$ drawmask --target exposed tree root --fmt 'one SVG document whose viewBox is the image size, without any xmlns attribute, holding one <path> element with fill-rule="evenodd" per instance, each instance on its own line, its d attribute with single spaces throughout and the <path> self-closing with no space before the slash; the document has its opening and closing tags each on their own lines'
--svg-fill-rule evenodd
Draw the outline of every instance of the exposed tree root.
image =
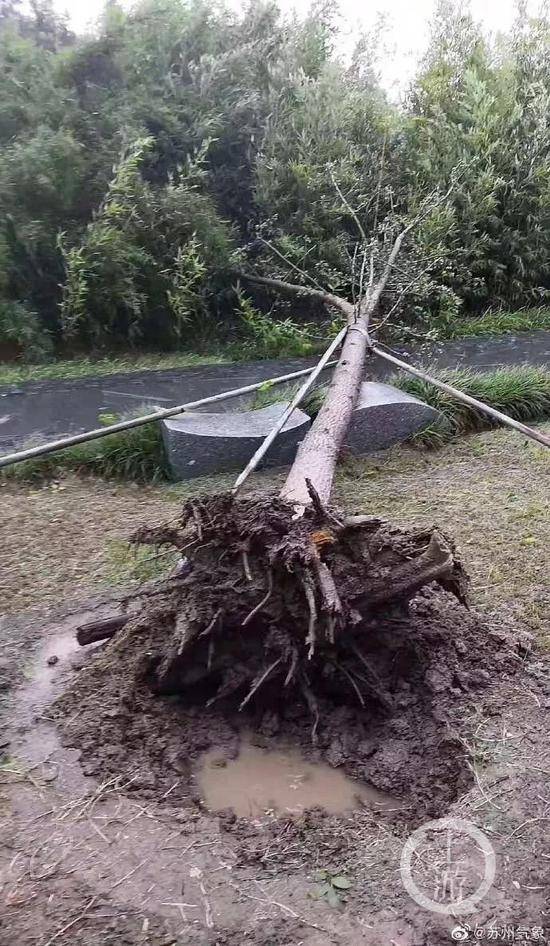
<svg viewBox="0 0 550 946">
<path fill-rule="evenodd" d="M 464 607 L 465 576 L 450 541 L 435 530 L 408 533 L 372 517 L 345 518 L 336 511 L 312 507 L 301 519 L 293 519 L 293 509 L 279 499 L 263 500 L 222 495 L 186 504 L 178 520 L 163 528 L 142 530 L 135 540 L 175 547 L 193 559 L 192 572 L 147 588 L 140 608 L 103 648 L 98 648 L 55 705 L 65 744 L 78 747 L 87 774 L 128 774 L 134 789 L 150 797 L 163 797 L 168 790 L 188 805 L 201 796 L 198 781 L 204 751 L 214 747 L 235 756 L 243 732 L 252 730 L 253 738 L 296 745 L 307 757 L 341 767 L 350 775 L 400 799 L 407 817 L 438 817 L 472 780 L 467 762 L 472 706 L 478 711 L 484 688 L 518 669 L 516 637 Z"/>
<path fill-rule="evenodd" d="M 465 602 L 466 578 L 451 541 L 437 530 L 405 532 L 373 517 L 344 518 L 335 509 L 325 509 L 314 494 L 314 504 L 297 520 L 287 502 L 219 495 L 186 503 L 178 523 L 140 531 L 133 537 L 136 543 L 173 547 L 192 557 L 193 571 L 179 581 L 169 581 L 161 594 L 146 600 L 140 613 L 123 627 L 109 648 L 111 656 L 123 652 L 135 662 L 135 671 L 128 681 L 128 687 L 148 685 L 156 694 L 181 694 L 191 702 L 207 705 L 224 703 L 228 709 L 277 704 L 291 700 L 293 692 L 308 705 L 315 739 L 322 699 L 338 691 L 347 691 L 350 702 L 364 709 L 370 703 L 388 709 L 392 701 L 363 652 L 363 642 L 377 616 L 406 612 L 408 602 L 422 586 L 435 582 Z"/>
</svg>

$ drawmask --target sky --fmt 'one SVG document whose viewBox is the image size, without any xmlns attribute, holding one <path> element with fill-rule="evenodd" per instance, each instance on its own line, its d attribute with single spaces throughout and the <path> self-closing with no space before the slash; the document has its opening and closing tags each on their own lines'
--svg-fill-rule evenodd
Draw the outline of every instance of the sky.
<svg viewBox="0 0 550 946">
<path fill-rule="evenodd" d="M 382 81 L 390 94 L 396 94 L 405 87 L 414 73 L 415 67 L 426 46 L 429 33 L 429 24 L 437 0 L 340 0 L 343 27 L 349 38 L 350 47 L 362 24 L 367 30 L 373 28 L 379 14 L 383 14 L 387 25 L 386 42 L 387 50 L 380 67 Z M 476 20 L 481 21 L 485 29 L 493 33 L 510 28 L 514 20 L 516 0 L 471 0 L 470 8 Z M 78 32 L 83 32 L 95 21 L 103 6 L 103 0 L 53 0 L 58 11 L 67 13 L 73 29 Z M 310 5 L 310 0 L 278 0 L 282 10 L 304 13 Z M 540 5 L 540 0 L 528 0 L 528 10 L 534 14 Z M 233 5 L 239 6 L 240 0 L 233 0 Z"/>
</svg>

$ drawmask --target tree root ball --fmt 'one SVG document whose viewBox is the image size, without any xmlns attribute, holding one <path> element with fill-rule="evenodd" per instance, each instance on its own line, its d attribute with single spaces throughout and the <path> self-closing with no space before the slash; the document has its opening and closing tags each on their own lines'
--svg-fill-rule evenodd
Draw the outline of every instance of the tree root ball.
<svg viewBox="0 0 550 946">
<path fill-rule="evenodd" d="M 250 702 L 288 700 L 300 694 L 308 703 L 314 722 L 312 736 L 315 740 L 318 719 L 317 696 L 347 687 L 349 698 L 364 707 L 370 701 L 389 703 L 363 651 L 367 626 L 380 612 L 403 611 L 413 594 L 433 580 L 464 599 L 466 578 L 449 539 L 435 530 L 407 534 L 372 517 L 342 517 L 337 511 L 324 509 L 317 500 L 299 519 L 284 500 L 237 499 L 230 494 L 187 503 L 178 526 L 139 531 L 133 541 L 173 547 L 192 558 L 193 571 L 139 617 L 138 625 L 151 624 L 150 655 L 142 678 L 159 694 L 181 693 L 209 705 L 222 701 L 242 709 Z M 131 646 L 132 627 L 119 640 L 117 647 Z"/>
<path fill-rule="evenodd" d="M 148 589 L 140 609 L 94 659 L 59 704 L 60 711 L 70 717 L 65 739 L 83 747 L 83 758 L 101 759 L 100 766 L 125 770 L 120 757 L 126 754 L 129 768 L 139 759 L 157 772 L 170 768 L 172 737 L 178 732 L 178 746 L 186 746 L 183 770 L 191 777 L 192 760 L 204 749 L 231 739 L 240 726 L 283 736 L 387 791 L 410 793 L 411 785 L 434 811 L 433 776 L 439 779 L 445 801 L 469 778 L 463 743 L 449 734 L 449 719 L 471 690 L 487 684 L 488 668 L 506 672 L 513 665 L 512 652 L 466 608 L 466 577 L 451 540 L 438 530 L 405 531 L 372 516 L 346 516 L 315 501 L 299 519 L 282 499 L 237 498 L 224 494 L 187 502 L 178 519 L 162 527 L 140 529 L 133 541 L 177 550 L 191 560 L 192 568 Z M 414 742 L 407 751 L 418 759 L 415 770 L 403 757 L 407 733 Z"/>
</svg>

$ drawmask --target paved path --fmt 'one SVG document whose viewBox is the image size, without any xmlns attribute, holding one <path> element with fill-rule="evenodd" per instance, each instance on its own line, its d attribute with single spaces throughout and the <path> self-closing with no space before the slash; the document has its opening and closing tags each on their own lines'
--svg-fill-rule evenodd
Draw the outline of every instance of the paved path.
<svg viewBox="0 0 550 946">
<path fill-rule="evenodd" d="M 113 375 L 97 379 L 33 382 L 20 385 L 0 387 L 0 454 L 33 439 L 38 442 L 66 434 L 79 432 L 98 426 L 98 414 L 109 413 L 123 414 L 138 410 L 172 406 L 297 370 L 309 364 L 301 359 L 281 359 L 277 360 Z M 541 331 L 497 338 L 469 339 L 447 342 L 424 348 L 422 352 L 400 349 L 403 355 L 414 358 L 414 362 L 439 368 L 468 366 L 481 370 L 491 370 L 498 366 L 526 363 L 550 365 L 550 332 Z M 386 378 L 392 369 L 378 360 L 373 366 L 376 378 Z"/>
</svg>

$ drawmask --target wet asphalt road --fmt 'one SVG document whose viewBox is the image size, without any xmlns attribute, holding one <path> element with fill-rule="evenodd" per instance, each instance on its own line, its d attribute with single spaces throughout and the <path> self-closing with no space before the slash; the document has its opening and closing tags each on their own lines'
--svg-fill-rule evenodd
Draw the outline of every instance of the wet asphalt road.
<svg viewBox="0 0 550 946">
<path fill-rule="evenodd" d="M 65 381 L 28 382 L 24 384 L 0 387 L 0 453 L 8 452 L 15 447 L 30 441 L 40 442 L 67 434 L 76 433 L 98 426 L 98 415 L 108 413 L 125 414 L 172 406 L 297 370 L 311 363 L 302 359 L 281 359 L 274 361 L 230 364 L 113 375 L 97 379 L 90 378 Z M 495 338 L 467 339 L 441 343 L 418 350 L 400 349 L 399 353 L 419 364 L 440 368 L 470 367 L 479 370 L 492 370 L 497 367 L 523 364 L 550 365 L 550 332 L 541 331 Z M 369 366 L 369 377 L 386 378 L 393 370 L 377 358 Z"/>
</svg>

